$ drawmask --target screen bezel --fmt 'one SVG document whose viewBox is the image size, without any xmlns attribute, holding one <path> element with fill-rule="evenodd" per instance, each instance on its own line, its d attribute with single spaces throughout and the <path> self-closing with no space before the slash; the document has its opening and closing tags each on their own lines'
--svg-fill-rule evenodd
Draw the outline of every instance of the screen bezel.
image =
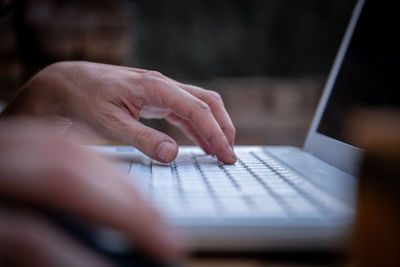
<svg viewBox="0 0 400 267">
<path fill-rule="evenodd" d="M 360 165 L 362 154 L 362 150 L 359 148 L 335 139 L 320 133 L 317 131 L 322 115 L 325 109 L 330 95 L 347 50 L 349 44 L 363 7 L 365 0 L 358 0 L 358 1 L 353 11 L 352 16 L 331 70 L 321 98 L 319 103 L 304 145 L 304 150 L 312 154 L 333 166 L 351 175 L 356 175 Z"/>
</svg>

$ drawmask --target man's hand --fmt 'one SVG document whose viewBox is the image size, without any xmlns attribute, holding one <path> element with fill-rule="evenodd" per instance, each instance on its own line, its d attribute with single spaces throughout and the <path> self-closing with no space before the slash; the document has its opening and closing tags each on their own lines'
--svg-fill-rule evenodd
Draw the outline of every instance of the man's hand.
<svg viewBox="0 0 400 267">
<path fill-rule="evenodd" d="M 177 82 L 157 72 L 102 64 L 83 62 L 62 62 L 49 66 L 35 76 L 24 88 L 21 93 L 11 105 L 6 109 L 5 114 L 63 118 L 73 123 L 87 126 L 92 130 L 105 137 L 118 140 L 134 146 L 150 157 L 159 161 L 166 162 L 172 161 L 176 157 L 178 148 L 176 142 L 170 137 L 165 134 L 148 127 L 138 121 L 139 117 L 150 118 L 164 118 L 169 122 L 180 127 L 185 134 L 210 154 L 216 155 L 222 162 L 232 164 L 237 160 L 232 148 L 235 136 L 235 129 L 219 95 L 215 92 L 203 89 L 198 87 Z"/>
<path fill-rule="evenodd" d="M 124 232 L 141 248 L 152 256 L 160 260 L 167 260 L 176 257 L 180 251 L 180 246 L 172 231 L 163 222 L 153 207 L 146 203 L 123 175 L 115 171 L 106 160 L 72 141 L 53 134 L 48 127 L 37 122 L 32 122 L 28 125 L 7 121 L 0 121 L 0 199 L 5 199 L 10 203 L 16 202 L 26 204 L 27 207 L 36 206 L 54 209 L 81 217 L 89 221 L 111 227 Z M 85 249 L 74 240 L 61 232 L 33 210 L 23 210 L 11 208 L 0 201 L 0 258 L 16 266 L 109 266 L 97 255 Z"/>
</svg>

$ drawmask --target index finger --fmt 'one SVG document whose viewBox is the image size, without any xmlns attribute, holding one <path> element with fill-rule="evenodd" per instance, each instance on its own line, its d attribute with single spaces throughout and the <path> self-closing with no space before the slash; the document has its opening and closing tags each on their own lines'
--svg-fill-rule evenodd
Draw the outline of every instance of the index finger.
<svg viewBox="0 0 400 267">
<path fill-rule="evenodd" d="M 155 77 L 161 78 L 166 80 L 178 87 L 182 88 L 203 101 L 210 107 L 211 111 L 217 122 L 227 138 L 230 145 L 233 146 L 235 138 L 236 130 L 228 113 L 225 107 L 221 97 L 218 93 L 210 90 L 207 90 L 197 86 L 186 84 L 181 83 L 171 78 L 160 73 L 147 70 L 132 68 L 128 69 L 133 70 L 138 73 L 156 73 Z"/>
<path fill-rule="evenodd" d="M 226 137 L 230 145 L 233 146 L 235 138 L 236 130 L 228 113 L 225 107 L 221 97 L 216 91 L 207 90 L 197 86 L 186 84 L 181 83 L 169 77 L 160 74 L 162 78 L 164 78 L 177 86 L 182 88 L 203 101 L 208 104 L 210 108 L 213 115 L 220 126 Z"/>
<path fill-rule="evenodd" d="M 160 105 L 173 111 L 174 113 L 182 118 L 190 121 L 196 129 L 201 137 L 209 143 L 214 150 L 217 157 L 223 162 L 229 164 L 235 163 L 236 157 L 230 145 L 230 144 L 220 126 L 214 117 L 208 104 L 192 95 L 188 92 L 171 83 L 164 80 L 155 78 L 152 84 L 145 87 L 153 89 L 145 91 L 150 94 L 146 102 L 151 104 Z"/>
<path fill-rule="evenodd" d="M 200 99 L 207 103 L 210 108 L 213 115 L 220 126 L 226 137 L 230 145 L 233 146 L 234 143 L 236 130 L 228 113 L 224 106 L 221 96 L 216 92 L 204 89 L 196 86 L 179 83 L 180 87 L 181 87 Z"/>
</svg>

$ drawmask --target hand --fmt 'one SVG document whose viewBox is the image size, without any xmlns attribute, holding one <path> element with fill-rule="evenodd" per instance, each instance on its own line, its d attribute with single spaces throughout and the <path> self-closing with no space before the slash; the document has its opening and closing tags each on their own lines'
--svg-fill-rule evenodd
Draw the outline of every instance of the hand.
<svg viewBox="0 0 400 267">
<path fill-rule="evenodd" d="M 81 147 L 74 142 L 53 134 L 47 126 L 36 122 L 29 125 L 0 120 L 0 199 L 5 199 L 10 203 L 17 202 L 32 206 L 46 207 L 69 213 L 96 223 L 112 227 L 124 232 L 141 248 L 156 259 L 167 260 L 176 257 L 180 252 L 180 245 L 173 233 L 163 222 L 153 207 L 146 203 L 123 175 L 115 171 L 101 156 Z M 33 210 L 21 210 L 5 206 L 0 201 L 0 259 L 10 263 L 14 266 L 110 266 L 99 256 L 85 249 L 71 238 L 58 230 Z"/>
<path fill-rule="evenodd" d="M 106 137 L 118 140 L 134 146 L 151 158 L 164 162 L 172 161 L 176 157 L 178 148 L 176 142 L 170 137 L 165 134 L 148 127 L 138 121 L 139 117 L 150 118 L 164 118 L 169 122 L 180 127 L 185 134 L 210 154 L 216 155 L 223 163 L 233 164 L 237 159 L 232 149 L 235 136 L 235 129 L 219 95 L 215 92 L 177 82 L 157 72 L 102 64 L 83 62 L 62 62 L 49 66 L 39 73 L 28 83 L 14 102 L 6 109 L 5 114 L 15 114 L 45 117 L 63 118 L 62 122 L 73 123 L 87 126 L 92 130 Z"/>
</svg>

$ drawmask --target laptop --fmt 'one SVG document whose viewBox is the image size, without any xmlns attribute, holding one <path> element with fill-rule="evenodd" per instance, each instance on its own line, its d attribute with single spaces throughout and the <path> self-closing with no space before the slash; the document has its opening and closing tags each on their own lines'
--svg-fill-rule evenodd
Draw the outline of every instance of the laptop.
<svg viewBox="0 0 400 267">
<path fill-rule="evenodd" d="M 204 154 L 198 147 L 180 147 L 176 160 L 166 165 L 151 159 L 132 147 L 124 146 L 98 146 L 95 150 L 115 156 L 117 167 L 127 174 L 130 180 L 159 210 L 169 223 L 184 232 L 192 249 L 200 251 L 241 251 L 335 249 L 343 247 L 347 240 L 354 216 L 357 181 L 356 177 L 362 155 L 362 149 L 355 146 L 343 136 L 343 125 L 353 107 L 377 107 L 398 104 L 393 87 L 398 71 L 396 59 L 398 45 L 388 33 L 394 26 L 390 24 L 394 17 L 381 15 L 390 9 L 374 1 L 360 0 L 356 3 L 352 16 L 330 74 L 303 148 L 284 146 L 234 146 L 238 159 L 235 165 L 224 165 L 212 156 Z"/>
</svg>

